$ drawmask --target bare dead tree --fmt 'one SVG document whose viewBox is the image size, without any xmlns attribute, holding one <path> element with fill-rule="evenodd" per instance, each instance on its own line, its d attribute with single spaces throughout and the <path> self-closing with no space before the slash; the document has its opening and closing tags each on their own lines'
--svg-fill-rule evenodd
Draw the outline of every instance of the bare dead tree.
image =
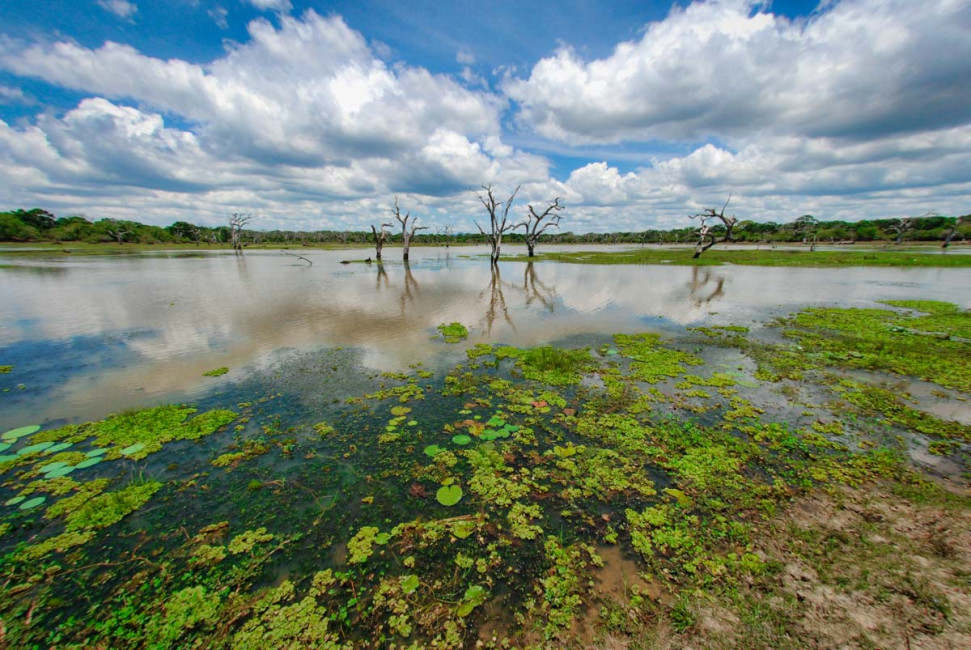
<svg viewBox="0 0 971 650">
<path fill-rule="evenodd" d="M 417 230 L 427 229 L 427 226 L 416 227 L 418 216 L 412 217 L 409 212 L 403 217 L 401 216 L 397 196 L 395 196 L 395 203 L 392 213 L 395 218 L 402 226 L 403 254 L 403 259 L 408 261 L 411 241 Z M 408 225 L 409 219 L 413 219 L 411 228 L 409 232 Z"/>
<path fill-rule="evenodd" d="M 449 248 L 450 238 L 454 233 L 454 227 L 451 223 L 444 226 L 444 233 L 446 248 Z"/>
<path fill-rule="evenodd" d="M 379 263 L 382 258 L 382 249 L 388 238 L 389 234 L 387 229 L 394 225 L 390 223 L 385 223 L 381 225 L 380 231 L 378 231 L 372 223 L 371 227 L 373 235 L 373 240 L 376 250 L 376 259 Z"/>
<path fill-rule="evenodd" d="M 738 221 L 735 216 L 725 217 L 725 210 L 731 199 L 731 194 L 720 211 L 713 208 L 706 208 L 701 214 L 689 215 L 689 219 L 700 219 L 700 226 L 698 230 L 699 239 L 694 250 L 693 258 L 698 258 L 704 252 L 719 242 L 734 242 L 733 231 Z M 726 230 L 720 239 L 708 222 L 713 219 L 719 219 Z"/>
<path fill-rule="evenodd" d="M 528 250 L 528 257 L 534 257 L 534 248 L 540 237 L 548 227 L 558 227 L 561 216 L 557 213 L 565 207 L 559 204 L 559 197 L 556 197 L 552 203 L 543 212 L 538 214 L 532 205 L 528 205 L 529 214 L 526 221 L 523 224 L 525 228 L 525 240 Z M 548 219 L 544 225 L 542 222 Z"/>
<path fill-rule="evenodd" d="M 307 258 L 303 256 L 286 251 L 281 249 L 281 252 L 286 255 L 295 257 L 308 263 L 308 265 L 312 266 L 313 262 Z"/>
<path fill-rule="evenodd" d="M 125 243 L 125 237 L 132 234 L 131 230 L 124 229 L 119 225 L 118 227 L 111 229 L 106 230 L 107 234 L 109 234 L 112 238 L 116 239 L 119 244 Z"/>
<path fill-rule="evenodd" d="M 952 240 L 957 233 L 958 229 L 963 223 L 971 218 L 968 214 L 963 216 L 958 217 L 945 234 L 944 240 L 942 244 L 942 249 L 946 249 L 950 244 Z"/>
<path fill-rule="evenodd" d="M 909 217 L 905 217 L 894 221 L 896 222 L 886 228 L 891 232 L 896 234 L 895 245 L 900 245 L 905 234 L 914 229 L 914 225 L 913 218 Z"/>
<path fill-rule="evenodd" d="M 242 228 L 253 218 L 251 214 L 245 214 L 234 212 L 229 218 L 229 225 L 231 236 L 232 248 L 238 251 L 242 250 L 241 237 Z"/>
<path fill-rule="evenodd" d="M 482 186 L 483 193 L 474 191 L 475 195 L 485 207 L 490 217 L 490 230 L 488 234 L 477 221 L 476 224 L 482 234 L 486 236 L 491 247 L 490 262 L 494 266 L 498 263 L 503 235 L 507 232 L 519 227 L 523 223 L 511 224 L 508 220 L 508 215 L 517 194 L 521 186 L 517 187 L 505 202 L 500 201 L 495 195 L 494 188 L 491 184 Z"/>
</svg>

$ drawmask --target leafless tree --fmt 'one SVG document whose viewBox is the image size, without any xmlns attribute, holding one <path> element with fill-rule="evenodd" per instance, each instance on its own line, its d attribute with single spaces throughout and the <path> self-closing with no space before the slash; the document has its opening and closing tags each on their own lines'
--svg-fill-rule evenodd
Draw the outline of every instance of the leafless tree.
<svg viewBox="0 0 971 650">
<path fill-rule="evenodd" d="M 952 240 L 957 233 L 958 228 L 966 221 L 971 220 L 971 216 L 967 215 L 958 217 L 945 234 L 944 242 L 942 244 L 942 249 L 946 249 L 950 244 Z"/>
<path fill-rule="evenodd" d="M 895 220 L 895 223 L 888 226 L 888 230 L 896 234 L 895 245 L 900 245 L 905 234 L 914 229 L 915 226 L 913 218 L 909 217 L 905 217 L 900 219 Z"/>
<path fill-rule="evenodd" d="M 487 237 L 491 248 L 490 262 L 494 266 L 498 263 L 503 235 L 507 232 L 519 227 L 523 223 L 513 224 L 508 222 L 508 215 L 517 194 L 521 186 L 516 188 L 504 203 L 495 197 L 495 192 L 491 184 L 482 186 L 483 192 L 473 192 L 485 207 L 490 217 L 490 230 L 488 234 L 477 221 L 476 224 L 482 234 Z"/>
<path fill-rule="evenodd" d="M 132 234 L 132 230 L 125 229 L 120 225 L 122 224 L 118 224 L 114 227 L 105 231 L 113 238 L 116 239 L 119 244 L 125 243 L 125 237 Z"/>
<path fill-rule="evenodd" d="M 720 211 L 713 208 L 706 208 L 701 214 L 689 215 L 689 219 L 700 219 L 700 226 L 698 232 L 699 238 L 692 258 L 698 258 L 704 252 L 719 242 L 734 242 L 733 231 L 738 221 L 735 216 L 725 217 L 725 210 L 731 198 L 731 194 Z M 717 218 L 725 228 L 725 233 L 720 239 L 712 229 L 712 226 L 707 222 Z"/>
<path fill-rule="evenodd" d="M 378 231 L 372 223 L 371 227 L 373 235 L 373 240 L 376 250 L 376 259 L 379 263 L 382 258 L 382 249 L 387 240 L 389 234 L 386 229 L 394 225 L 390 223 L 385 223 L 381 225 L 380 231 Z"/>
<path fill-rule="evenodd" d="M 446 248 L 449 248 L 449 244 L 450 236 L 454 234 L 454 227 L 451 223 L 444 226 L 443 232 L 446 246 Z"/>
<path fill-rule="evenodd" d="M 528 205 L 529 215 L 524 223 L 525 231 L 525 240 L 528 250 L 528 257 L 534 257 L 534 248 L 540 237 L 549 226 L 558 227 L 561 216 L 557 213 L 565 207 L 559 204 L 559 196 L 542 212 L 538 214 L 532 205 Z M 544 225 L 542 222 L 548 219 Z"/>
<path fill-rule="evenodd" d="M 232 248 L 238 251 L 242 250 L 241 236 L 242 228 L 253 218 L 251 214 L 245 214 L 234 212 L 229 218 L 229 225 L 231 236 Z"/>
<path fill-rule="evenodd" d="M 403 259 L 408 261 L 411 241 L 417 230 L 427 229 L 427 226 L 417 227 L 417 216 L 411 218 L 410 211 L 403 217 L 401 216 L 397 196 L 395 196 L 395 201 L 394 208 L 392 212 L 394 217 L 402 225 L 403 255 Z M 409 232 L 408 225 L 409 219 L 413 219 L 410 231 Z"/>
<path fill-rule="evenodd" d="M 313 266 L 313 262 L 304 256 L 289 252 L 285 250 L 280 250 L 286 255 L 295 257 L 300 260 L 307 261 L 308 265 Z"/>
</svg>

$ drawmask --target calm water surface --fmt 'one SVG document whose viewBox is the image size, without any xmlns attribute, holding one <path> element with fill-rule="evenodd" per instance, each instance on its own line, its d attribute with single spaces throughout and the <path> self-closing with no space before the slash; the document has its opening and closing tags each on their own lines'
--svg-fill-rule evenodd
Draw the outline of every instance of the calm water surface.
<svg viewBox="0 0 971 650">
<path fill-rule="evenodd" d="M 535 345 L 589 334 L 644 331 L 681 332 L 685 326 L 705 324 L 757 324 L 807 305 L 870 306 L 883 299 L 936 299 L 971 307 L 968 269 L 794 268 L 642 266 L 595 266 L 542 263 L 503 262 L 493 273 L 482 248 L 417 248 L 409 267 L 400 262 L 400 249 L 387 249 L 385 265 L 339 262 L 371 256 L 373 250 L 297 251 L 314 262 L 313 266 L 277 251 L 158 253 L 113 257 L 28 257 L 0 253 L 0 365 L 14 365 L 13 371 L 0 377 L 0 429 L 58 419 L 87 420 L 133 406 L 196 399 L 225 383 L 236 381 L 294 351 L 340 346 L 359 350 L 363 365 L 374 370 L 402 370 L 419 361 L 434 369 L 457 363 L 467 346 L 479 342 Z M 469 342 L 455 347 L 434 338 L 437 324 L 459 321 L 470 329 Z M 203 377 L 202 372 L 223 366 L 232 370 L 222 378 Z"/>
</svg>

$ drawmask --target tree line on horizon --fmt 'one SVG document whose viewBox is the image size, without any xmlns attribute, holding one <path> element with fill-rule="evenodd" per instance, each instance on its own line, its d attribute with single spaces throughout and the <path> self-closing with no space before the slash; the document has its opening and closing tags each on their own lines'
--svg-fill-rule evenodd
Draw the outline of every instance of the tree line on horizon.
<svg viewBox="0 0 971 650">
<path fill-rule="evenodd" d="M 134 243 L 147 244 L 192 243 L 199 245 L 231 245 L 232 233 L 230 226 L 207 227 L 179 220 L 165 227 L 144 224 L 130 220 L 102 219 L 92 221 L 82 216 L 57 217 L 46 210 L 36 208 L 0 212 L 0 242 L 33 242 Z M 940 242 L 950 234 L 953 242 L 971 241 L 971 214 L 954 217 L 934 215 L 849 222 L 840 220 L 822 221 L 810 215 L 803 215 L 788 223 L 739 221 L 733 234 L 734 241 L 744 243 L 806 242 L 833 243 L 896 241 Z M 682 228 L 600 233 L 544 232 L 539 241 L 550 244 L 595 243 L 649 243 L 694 244 L 698 238 L 698 229 L 692 223 Z M 250 228 L 240 231 L 241 245 L 315 245 L 322 244 L 365 245 L 371 243 L 372 233 L 368 231 L 332 230 L 299 231 L 281 230 L 259 230 Z M 413 234 L 412 244 L 420 245 L 488 244 L 488 236 L 481 232 L 456 232 L 450 227 Z M 518 244 L 526 243 L 526 234 L 513 231 L 505 235 L 504 242 Z M 402 234 L 388 232 L 387 244 L 402 244 Z M 724 226 L 715 226 L 710 229 L 716 233 Z"/>
</svg>

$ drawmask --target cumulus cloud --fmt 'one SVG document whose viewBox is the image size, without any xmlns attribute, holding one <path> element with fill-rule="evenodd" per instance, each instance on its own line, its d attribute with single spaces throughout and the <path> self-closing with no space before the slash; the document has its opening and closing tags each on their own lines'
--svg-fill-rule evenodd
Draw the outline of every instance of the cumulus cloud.
<svg viewBox="0 0 971 650">
<path fill-rule="evenodd" d="M 952 0 L 846 0 L 828 5 L 806 20 L 793 21 L 767 12 L 768 4 L 754 0 L 715 0 L 674 8 L 665 20 L 650 24 L 639 41 L 620 43 L 608 58 L 586 61 L 568 46 L 535 64 L 527 78 L 507 77 L 504 90 L 519 103 L 519 122 L 549 138 L 574 143 L 613 143 L 625 140 L 662 140 L 703 139 L 709 136 L 749 136 L 754 132 L 790 133 L 816 137 L 861 138 L 955 126 L 971 120 L 971 42 L 965 37 L 971 22 L 971 4 Z"/>
<path fill-rule="evenodd" d="M 97 0 L 97 4 L 103 9 L 120 17 L 126 19 L 131 19 L 138 9 L 134 3 L 126 0 Z"/>
</svg>

